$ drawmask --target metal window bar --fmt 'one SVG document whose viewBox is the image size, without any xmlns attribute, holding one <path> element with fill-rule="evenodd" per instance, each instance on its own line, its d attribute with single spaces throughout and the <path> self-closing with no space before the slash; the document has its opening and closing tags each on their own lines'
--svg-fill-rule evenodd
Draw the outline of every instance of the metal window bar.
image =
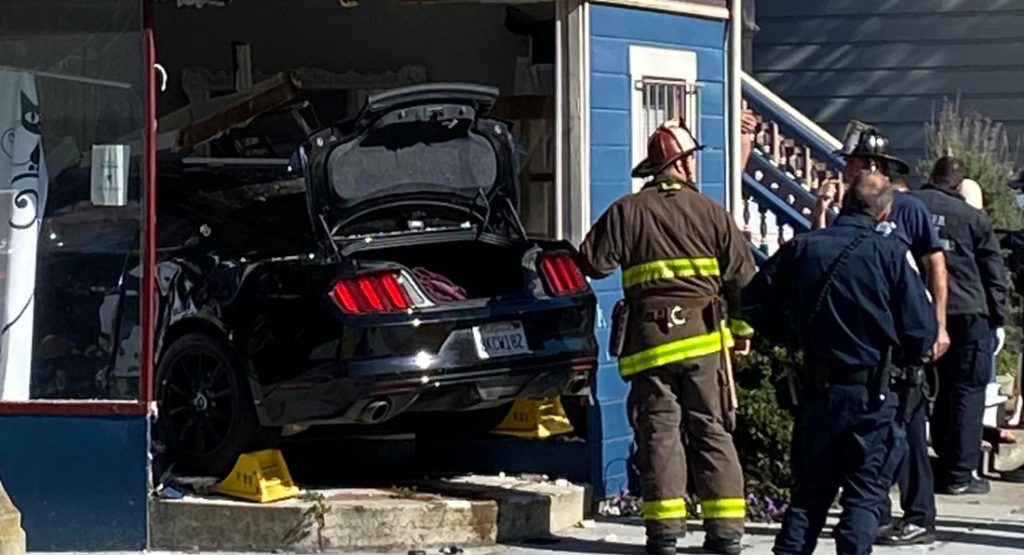
<svg viewBox="0 0 1024 555">
<path fill-rule="evenodd" d="M 682 80 L 676 80 L 653 78 L 644 78 L 635 85 L 642 91 L 643 113 L 642 123 L 644 127 L 642 137 L 648 137 L 663 123 L 671 119 L 678 118 L 685 122 L 696 138 L 700 141 L 700 122 L 697 107 L 699 106 L 698 85 Z"/>
</svg>

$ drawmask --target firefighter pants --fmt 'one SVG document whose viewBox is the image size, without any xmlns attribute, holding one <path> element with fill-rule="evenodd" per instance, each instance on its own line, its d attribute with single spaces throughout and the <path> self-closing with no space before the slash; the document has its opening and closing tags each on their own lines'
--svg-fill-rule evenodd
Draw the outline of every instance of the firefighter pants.
<svg viewBox="0 0 1024 555">
<path fill-rule="evenodd" d="M 982 315 L 949 315 L 948 326 L 951 343 L 949 351 L 936 363 L 939 383 L 934 412 L 931 420 L 932 442 L 939 459 L 936 467 L 935 482 L 939 487 L 960 486 L 970 483 L 981 462 L 981 451 L 985 392 L 989 379 L 989 365 L 992 354 L 991 333 L 987 320 Z"/>
<path fill-rule="evenodd" d="M 897 418 L 898 399 L 889 392 L 881 406 L 875 407 L 867 387 L 862 385 L 837 385 L 809 394 L 803 403 L 795 425 L 800 441 L 794 451 L 797 461 L 792 500 L 784 518 L 782 528 L 775 541 L 773 552 L 777 555 L 805 555 L 813 553 L 829 511 L 840 489 L 842 513 L 833 533 L 836 539 L 836 552 L 841 555 L 869 555 L 878 532 L 879 511 L 887 495 L 898 463 L 905 449 L 904 426 Z"/>
<path fill-rule="evenodd" d="M 705 530 L 710 538 L 738 538 L 742 535 L 745 512 L 744 485 L 740 465 L 732 438 L 724 426 L 722 395 L 724 379 L 720 373 L 721 353 L 706 356 L 647 370 L 632 377 L 628 401 L 630 418 L 636 437 L 638 465 L 642 489 L 643 513 L 648 537 L 678 537 L 685 533 L 687 464 L 681 433 L 686 433 L 691 448 L 694 484 L 700 498 Z"/>
</svg>

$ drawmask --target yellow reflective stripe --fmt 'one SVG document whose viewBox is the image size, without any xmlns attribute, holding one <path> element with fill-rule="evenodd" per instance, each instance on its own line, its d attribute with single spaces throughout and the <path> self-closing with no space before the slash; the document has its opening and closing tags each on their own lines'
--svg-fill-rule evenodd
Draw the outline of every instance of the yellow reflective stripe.
<svg viewBox="0 0 1024 555">
<path fill-rule="evenodd" d="M 723 327 L 722 332 L 713 332 L 668 343 L 627 356 L 619 359 L 620 374 L 625 378 L 648 369 L 720 352 L 723 346 L 723 335 L 726 348 L 732 347 L 734 343 L 731 333 Z"/>
<path fill-rule="evenodd" d="M 682 190 L 683 186 L 682 183 L 674 182 L 663 182 L 659 184 L 660 189 L 664 191 L 673 190 Z"/>
<path fill-rule="evenodd" d="M 686 507 L 686 503 L 683 498 L 673 499 L 649 501 L 644 501 L 642 507 L 642 515 L 644 520 L 656 520 L 685 519 L 687 515 Z"/>
<path fill-rule="evenodd" d="M 719 498 L 721 499 L 706 500 L 701 502 L 702 516 L 707 519 L 743 519 L 746 515 L 746 500 L 743 498 Z"/>
<path fill-rule="evenodd" d="M 755 331 L 747 322 L 739 319 L 730 319 L 730 323 L 729 327 L 732 334 L 738 337 L 750 337 L 754 335 Z"/>
<path fill-rule="evenodd" d="M 659 260 L 636 265 L 625 270 L 622 275 L 623 288 L 627 289 L 634 286 L 664 279 L 695 277 L 716 277 L 720 275 L 718 260 L 714 258 L 679 258 L 673 259 Z"/>
</svg>

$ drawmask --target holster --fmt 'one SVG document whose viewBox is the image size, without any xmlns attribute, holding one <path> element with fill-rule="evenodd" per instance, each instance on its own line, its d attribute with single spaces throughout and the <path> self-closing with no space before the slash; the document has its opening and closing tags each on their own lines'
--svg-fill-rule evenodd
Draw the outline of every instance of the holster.
<svg viewBox="0 0 1024 555">
<path fill-rule="evenodd" d="M 892 366 L 891 371 L 890 384 L 893 391 L 897 394 L 899 401 L 899 414 L 904 422 L 909 421 L 917 407 L 928 398 L 929 387 L 925 367 L 921 365 L 914 365 L 903 368 Z"/>
<path fill-rule="evenodd" d="M 776 396 L 776 401 L 779 407 L 794 415 L 798 407 L 802 404 L 803 398 L 803 385 L 797 373 L 797 369 L 800 363 L 794 361 L 790 361 L 788 366 L 780 368 L 773 373 L 777 377 L 773 379 L 773 386 Z"/>
<path fill-rule="evenodd" d="M 629 322 L 630 310 L 629 305 L 626 299 L 620 299 L 613 308 L 610 333 L 609 354 L 612 358 L 619 358 L 624 351 Z"/>
</svg>

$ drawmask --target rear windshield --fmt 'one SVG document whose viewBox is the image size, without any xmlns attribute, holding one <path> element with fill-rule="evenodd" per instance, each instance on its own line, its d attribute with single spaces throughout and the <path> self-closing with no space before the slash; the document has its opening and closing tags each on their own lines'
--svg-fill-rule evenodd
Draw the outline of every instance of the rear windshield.
<svg viewBox="0 0 1024 555">
<path fill-rule="evenodd" d="M 328 162 L 330 184 L 342 201 L 355 201 L 384 194 L 397 194 L 427 190 L 433 192 L 453 192 L 472 197 L 479 190 L 489 191 L 495 182 L 497 175 L 497 155 L 491 143 L 483 136 L 472 131 L 468 121 L 452 125 L 452 121 L 396 123 L 373 131 L 359 140 L 341 145 L 331 153 Z"/>
</svg>

